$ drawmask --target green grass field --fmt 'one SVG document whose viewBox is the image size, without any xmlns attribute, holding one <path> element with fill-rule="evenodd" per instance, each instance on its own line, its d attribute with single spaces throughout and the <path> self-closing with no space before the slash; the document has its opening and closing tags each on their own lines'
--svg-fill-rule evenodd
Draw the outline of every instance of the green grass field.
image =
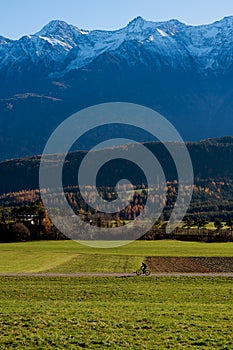
<svg viewBox="0 0 233 350">
<path fill-rule="evenodd" d="M 43 272 L 47 271 L 56 272 L 134 272 L 143 259 L 149 256 L 178 256 L 182 257 L 186 256 L 190 257 L 197 256 L 227 256 L 225 257 L 233 256 L 233 243 L 206 243 L 190 242 L 168 241 L 136 241 L 130 244 L 116 248 L 108 249 L 96 249 L 85 246 L 72 241 L 42 241 L 38 242 L 33 242 L 0 244 L 0 273 L 9 272 L 15 273 L 24 272 Z"/>
<path fill-rule="evenodd" d="M 0 349 L 6 350 L 43 349 L 149 349 L 153 350 L 174 349 L 233 349 L 232 329 L 233 325 L 233 287 L 232 278 L 215 277 L 72 277 L 6 277 L 0 276 Z M 233 243 L 200 243 L 169 241 L 138 241 L 128 245 L 112 249 L 95 249 L 69 241 L 44 241 L 36 242 L 0 244 L 0 272 L 132 272 L 138 267 L 142 260 L 149 256 L 233 256 Z"/>
<path fill-rule="evenodd" d="M 139 278 L 135 277 L 125 278 L 57 278 L 1 277 L 0 302 L 0 349 L 15 349 L 128 349 L 232 349 L 233 306 L 232 299 L 233 290 L 232 279 L 224 278 L 201 278 L 181 277 L 171 278 L 159 277 Z"/>
</svg>

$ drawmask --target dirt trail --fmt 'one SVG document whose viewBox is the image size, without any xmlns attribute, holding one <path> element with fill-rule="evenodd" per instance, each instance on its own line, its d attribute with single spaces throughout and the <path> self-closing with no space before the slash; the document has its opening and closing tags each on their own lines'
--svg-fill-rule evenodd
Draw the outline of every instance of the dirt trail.
<svg viewBox="0 0 233 350">
<path fill-rule="evenodd" d="M 134 273 L 2 273 L 1 272 L 0 277 L 133 277 L 137 275 Z M 196 272 L 198 273 L 151 273 L 150 277 L 151 276 L 164 277 L 220 277 L 229 277 L 233 278 L 233 273 L 200 273 Z M 146 277 L 144 276 L 139 276 L 142 277 Z"/>
</svg>

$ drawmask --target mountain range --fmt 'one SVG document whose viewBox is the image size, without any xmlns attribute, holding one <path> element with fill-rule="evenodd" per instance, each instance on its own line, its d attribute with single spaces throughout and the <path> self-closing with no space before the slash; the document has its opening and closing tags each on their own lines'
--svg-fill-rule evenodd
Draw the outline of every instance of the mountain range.
<svg viewBox="0 0 233 350">
<path fill-rule="evenodd" d="M 0 36 L 0 78 L 2 83 L 0 87 L 0 160 L 37 154 L 41 153 L 50 134 L 64 119 L 80 109 L 103 102 L 122 101 L 145 105 L 163 114 L 177 129 L 185 140 L 194 141 L 206 138 L 229 135 L 233 135 L 233 17 L 227 17 L 217 22 L 208 25 L 196 26 L 185 25 L 177 20 L 162 22 L 153 22 L 137 17 L 124 28 L 113 31 L 94 30 L 90 31 L 78 28 L 65 22 L 56 20 L 50 22 L 35 34 L 24 36 L 18 40 L 12 40 Z M 89 148 L 93 140 L 93 133 L 78 145 L 81 150 Z M 137 135 L 138 141 L 145 141 L 145 134 Z M 105 137 L 113 134 L 113 130 L 107 131 Z M 98 130 L 94 135 L 98 139 Z"/>
</svg>

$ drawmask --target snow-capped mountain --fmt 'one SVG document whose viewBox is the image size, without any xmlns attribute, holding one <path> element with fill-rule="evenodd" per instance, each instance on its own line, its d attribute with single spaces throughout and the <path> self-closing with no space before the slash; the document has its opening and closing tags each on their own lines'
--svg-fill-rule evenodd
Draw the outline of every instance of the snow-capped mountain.
<svg viewBox="0 0 233 350">
<path fill-rule="evenodd" d="M 91 31 L 78 29 L 78 28 L 65 22 L 55 20 L 46 25 L 42 30 L 33 35 L 25 36 L 18 40 L 13 41 L 0 37 L 0 69 L 12 69 L 16 66 L 21 67 L 26 63 L 39 64 L 45 68 L 49 74 L 57 74 L 62 75 L 74 69 L 79 69 L 89 64 L 100 55 L 104 53 L 110 53 L 126 59 L 128 64 L 135 64 L 134 58 L 131 59 L 126 43 L 137 43 L 143 50 L 151 55 L 153 60 L 154 56 L 159 56 L 169 64 L 176 65 L 185 65 L 190 63 L 190 60 L 196 62 L 202 70 L 209 69 L 216 69 L 225 67 L 232 63 L 233 31 L 233 17 L 227 17 L 220 21 L 209 25 L 197 26 L 188 26 L 176 20 L 172 20 L 165 22 L 155 22 L 147 21 L 140 17 L 137 17 L 124 28 L 113 31 L 105 31 L 97 30 Z M 141 63 L 143 63 L 143 57 L 140 57 Z"/>
<path fill-rule="evenodd" d="M 220 136 L 233 133 L 233 123 L 232 119 L 233 107 L 233 17 L 227 17 L 210 25 L 190 26 L 173 19 L 165 22 L 153 22 L 137 17 L 124 28 L 112 31 L 80 29 L 63 21 L 53 20 L 35 34 L 24 36 L 18 40 L 11 40 L 0 36 L 0 115 L 0 148 L 3 154 L 0 158 L 40 153 L 48 136 L 61 121 L 72 113 L 86 106 L 109 101 L 126 101 L 147 105 L 162 113 L 171 121 L 186 140 L 197 140 L 201 138 Z"/>
</svg>

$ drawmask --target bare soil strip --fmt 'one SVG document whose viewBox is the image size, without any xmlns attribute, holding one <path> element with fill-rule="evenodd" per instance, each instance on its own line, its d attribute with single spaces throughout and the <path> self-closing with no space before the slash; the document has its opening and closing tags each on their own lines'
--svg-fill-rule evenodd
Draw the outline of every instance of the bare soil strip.
<svg viewBox="0 0 233 350">
<path fill-rule="evenodd" d="M 136 276 L 136 273 L 2 273 L 1 272 L 0 277 L 132 277 Z M 151 276 L 160 277 L 229 277 L 233 278 L 233 273 L 197 273 L 199 272 L 193 273 L 177 273 L 172 272 L 174 273 L 151 273 L 149 277 Z M 139 277 L 146 277 L 143 275 Z"/>
<path fill-rule="evenodd" d="M 215 273 L 233 273 L 233 257 L 148 257 L 147 260 L 150 270 L 156 273 Z"/>
</svg>

